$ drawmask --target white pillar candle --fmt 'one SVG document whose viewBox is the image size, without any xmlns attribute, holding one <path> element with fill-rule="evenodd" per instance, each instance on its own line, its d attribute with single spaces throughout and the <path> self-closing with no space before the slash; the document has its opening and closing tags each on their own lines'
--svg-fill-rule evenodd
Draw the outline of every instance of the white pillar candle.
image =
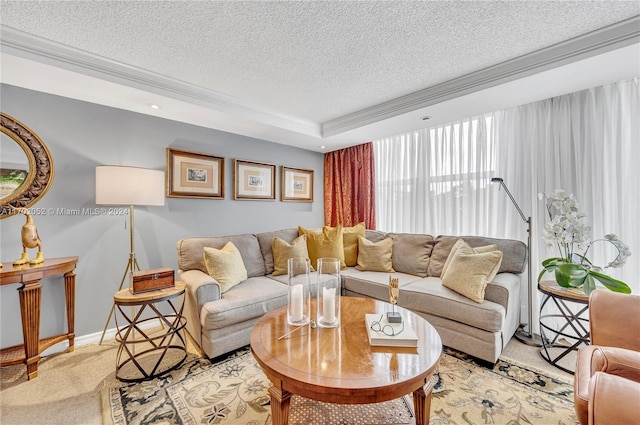
<svg viewBox="0 0 640 425">
<path fill-rule="evenodd" d="M 295 322 L 302 321 L 303 317 L 303 288 L 302 284 L 296 284 L 291 287 L 291 304 L 290 309 L 291 319 Z"/>
<path fill-rule="evenodd" d="M 335 314 L 335 296 L 336 288 L 323 288 L 323 319 L 325 323 L 334 323 L 336 319 Z"/>
</svg>

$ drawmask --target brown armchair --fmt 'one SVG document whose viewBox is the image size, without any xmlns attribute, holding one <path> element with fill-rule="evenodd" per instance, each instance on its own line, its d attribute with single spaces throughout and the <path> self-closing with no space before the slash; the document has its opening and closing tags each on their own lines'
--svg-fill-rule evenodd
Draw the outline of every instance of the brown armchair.
<svg viewBox="0 0 640 425">
<path fill-rule="evenodd" d="M 594 424 L 640 424 L 640 296 L 620 294 L 604 290 L 597 290 L 591 293 L 589 303 L 590 331 L 591 345 L 579 348 L 574 381 L 574 396 L 576 413 L 581 425 Z"/>
</svg>

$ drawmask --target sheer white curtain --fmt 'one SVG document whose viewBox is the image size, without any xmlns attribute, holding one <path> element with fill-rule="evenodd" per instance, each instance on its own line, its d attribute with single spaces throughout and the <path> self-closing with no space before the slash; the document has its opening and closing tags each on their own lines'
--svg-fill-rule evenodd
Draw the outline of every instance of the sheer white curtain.
<svg viewBox="0 0 640 425">
<path fill-rule="evenodd" d="M 633 254 L 622 269 L 607 269 L 607 273 L 628 283 L 635 294 L 640 292 L 640 154 L 640 78 L 630 80 L 578 92 L 446 125 L 374 141 L 376 164 L 376 201 L 378 229 L 385 231 L 459 235 L 480 235 L 527 240 L 526 225 L 505 193 L 489 183 L 491 177 L 498 176 L 502 178 L 526 216 L 533 216 L 532 259 L 534 280 L 541 269 L 540 261 L 557 253 L 543 245 L 541 230 L 547 220 L 543 202 L 538 199 L 538 193 L 549 193 L 558 188 L 574 194 L 588 217 L 594 239 L 614 232 L 630 247 Z M 613 253 L 601 244 L 590 251 L 590 258 L 598 265 L 607 264 Z M 537 313 L 539 309 L 539 293 L 534 290 L 534 331 L 537 331 Z M 527 306 L 527 287 L 522 285 L 522 305 Z"/>
<path fill-rule="evenodd" d="M 429 233 L 435 236 L 442 234 L 486 234 L 489 230 L 488 226 L 489 200 L 486 195 L 488 182 L 495 167 L 495 155 L 490 116 L 481 116 L 431 129 L 425 129 L 373 142 L 376 165 L 376 200 L 377 228 L 384 231 Z"/>
</svg>

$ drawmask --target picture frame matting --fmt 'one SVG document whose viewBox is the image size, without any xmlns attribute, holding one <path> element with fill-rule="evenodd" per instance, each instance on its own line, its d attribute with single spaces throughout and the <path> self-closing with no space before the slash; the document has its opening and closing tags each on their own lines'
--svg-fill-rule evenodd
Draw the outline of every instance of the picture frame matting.
<svg viewBox="0 0 640 425">
<path fill-rule="evenodd" d="M 166 148 L 166 197 L 171 198 L 191 198 L 224 199 L 224 174 L 225 158 L 220 156 L 171 148 Z"/>
<path fill-rule="evenodd" d="M 286 202 L 313 202 L 314 192 L 313 194 L 314 184 L 314 170 L 285 166 L 281 166 L 281 201 Z"/>
<path fill-rule="evenodd" d="M 234 159 L 234 200 L 276 200 L 276 166 L 272 164 L 240 159 Z"/>
</svg>

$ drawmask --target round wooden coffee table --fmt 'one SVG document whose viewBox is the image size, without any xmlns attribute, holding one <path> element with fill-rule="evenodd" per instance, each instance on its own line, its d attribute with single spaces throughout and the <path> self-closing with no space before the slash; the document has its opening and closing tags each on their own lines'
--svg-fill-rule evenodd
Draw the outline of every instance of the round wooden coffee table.
<svg viewBox="0 0 640 425">
<path fill-rule="evenodd" d="M 436 330 L 424 319 L 408 310 L 396 307 L 402 315 L 406 326 L 412 326 L 418 337 L 418 348 L 386 347 L 374 347 L 369 344 L 365 322 L 365 314 L 370 313 L 382 314 L 391 310 L 392 305 L 377 300 L 351 297 L 341 297 L 341 325 L 336 328 L 311 328 L 306 326 L 279 340 L 281 336 L 296 328 L 287 324 L 286 305 L 263 316 L 251 331 L 251 351 L 272 385 L 269 389 L 273 425 L 287 424 L 291 395 L 295 394 L 318 401 L 345 404 L 362 404 L 388 401 L 413 393 L 416 424 L 425 425 L 429 422 L 432 385 L 430 381 L 442 353 L 442 342 Z M 315 318 L 315 300 L 311 299 L 311 314 Z"/>
</svg>

